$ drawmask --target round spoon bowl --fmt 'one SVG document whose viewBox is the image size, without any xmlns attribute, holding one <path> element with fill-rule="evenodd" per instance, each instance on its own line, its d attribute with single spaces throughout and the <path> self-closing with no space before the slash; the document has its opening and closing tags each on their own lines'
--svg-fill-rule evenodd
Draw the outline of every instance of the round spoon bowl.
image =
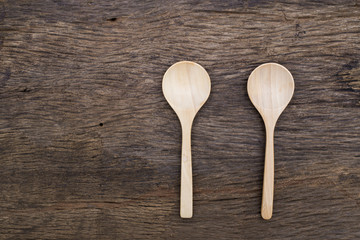
<svg viewBox="0 0 360 240">
<path fill-rule="evenodd" d="M 177 114 L 180 118 L 183 114 L 188 113 L 186 114 L 192 113 L 192 115 L 196 114 L 198 111 L 206 101 L 209 96 L 211 87 L 210 77 L 204 68 L 198 64 L 193 62 L 187 61 L 184 61 L 173 64 L 164 74 L 162 87 L 164 95 L 167 101 Z"/>
<path fill-rule="evenodd" d="M 286 68 L 281 65 L 274 63 L 267 63 L 261 65 L 254 70 L 249 77 L 248 84 L 248 94 L 252 103 L 260 113 L 262 115 L 269 111 L 273 114 L 280 115 L 282 111 L 286 108 L 292 97 L 294 92 L 294 82 L 293 78 L 291 74 Z"/>
</svg>

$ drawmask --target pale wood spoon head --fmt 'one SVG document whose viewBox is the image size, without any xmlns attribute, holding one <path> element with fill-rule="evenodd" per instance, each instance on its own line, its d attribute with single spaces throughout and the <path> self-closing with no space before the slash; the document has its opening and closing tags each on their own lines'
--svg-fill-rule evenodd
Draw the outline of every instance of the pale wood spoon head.
<svg viewBox="0 0 360 240">
<path fill-rule="evenodd" d="M 209 75 L 203 67 L 196 63 L 188 61 L 182 61 L 174 64 L 168 69 L 164 75 L 162 85 L 163 93 L 166 99 L 181 120 L 185 118 L 194 118 L 196 114 L 208 98 L 210 94 L 211 84 Z"/>
<path fill-rule="evenodd" d="M 293 78 L 290 72 L 283 66 L 279 64 L 275 63 L 267 63 L 261 65 L 254 70 L 249 77 L 247 87 L 249 97 L 251 101 L 263 118 L 265 122 L 267 121 L 271 123 L 275 124 L 278 118 L 282 112 L 286 107 L 290 101 L 293 95 L 295 86 Z"/>
</svg>

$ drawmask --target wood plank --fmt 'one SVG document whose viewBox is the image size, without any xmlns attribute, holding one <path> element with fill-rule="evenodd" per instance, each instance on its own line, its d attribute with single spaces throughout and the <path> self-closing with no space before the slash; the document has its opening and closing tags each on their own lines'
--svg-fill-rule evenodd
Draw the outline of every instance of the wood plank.
<svg viewBox="0 0 360 240">
<path fill-rule="evenodd" d="M 254 1 L 124 1 L 2 0 L 0 5 L 0 235 L 2 239 L 325 239 L 360 239 L 359 221 L 360 217 L 360 155 L 359 150 L 360 132 L 360 5 L 359 1 Z M 168 67 L 180 60 L 196 61 L 206 68 L 212 81 L 211 96 L 198 114 L 193 125 L 192 139 L 194 199 L 194 217 L 186 220 L 179 218 L 179 198 L 181 131 L 179 121 L 163 96 L 161 89 L 162 77 Z M 262 120 L 248 98 L 246 91 L 247 78 L 255 67 L 266 62 L 277 62 L 290 69 L 295 81 L 295 94 L 290 104 L 279 119 L 275 132 L 275 190 L 273 219 L 265 222 L 260 215 L 265 136 Z"/>
</svg>

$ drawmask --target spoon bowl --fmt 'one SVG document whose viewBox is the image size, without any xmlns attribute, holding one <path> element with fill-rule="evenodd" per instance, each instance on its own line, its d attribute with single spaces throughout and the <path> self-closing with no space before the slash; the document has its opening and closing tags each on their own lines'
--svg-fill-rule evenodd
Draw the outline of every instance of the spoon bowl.
<svg viewBox="0 0 360 240">
<path fill-rule="evenodd" d="M 248 84 L 248 94 L 252 103 L 260 113 L 262 116 L 267 115 L 271 115 L 277 119 L 281 113 L 286 107 L 290 101 L 293 95 L 294 91 L 294 82 L 293 78 L 291 74 L 286 68 L 279 64 L 273 63 L 267 63 L 261 65 L 254 70 L 249 77 Z"/>
<path fill-rule="evenodd" d="M 274 63 L 268 63 L 258 66 L 249 76 L 247 87 L 249 97 L 251 101 L 263 118 L 266 130 L 266 141 L 265 164 L 264 169 L 263 192 L 261 214 L 264 219 L 269 219 L 272 217 L 273 205 L 274 183 L 274 146 L 273 142 L 275 125 L 279 117 L 290 101 L 293 95 L 295 86 L 293 78 L 290 72 L 282 65 Z"/>
<path fill-rule="evenodd" d="M 163 93 L 166 99 L 177 115 L 181 123 L 182 129 L 182 146 L 181 169 L 181 180 L 180 203 L 180 216 L 183 218 L 191 218 L 193 213 L 192 202 L 192 177 L 191 154 L 191 131 L 193 120 L 196 114 L 207 100 L 210 94 L 211 85 L 210 78 L 206 71 L 203 67 L 196 63 L 188 61 L 183 61 L 174 64 L 168 69 L 164 75 L 162 85 Z"/>
<path fill-rule="evenodd" d="M 189 114 L 193 117 L 195 115 L 206 101 L 209 96 L 210 92 L 211 86 L 210 78 L 206 71 L 203 67 L 196 63 L 188 61 L 183 61 L 174 64 L 168 69 L 164 75 L 163 80 L 163 92 L 166 99 L 170 105 L 174 110 L 177 114 L 181 121 L 184 116 Z"/>
</svg>

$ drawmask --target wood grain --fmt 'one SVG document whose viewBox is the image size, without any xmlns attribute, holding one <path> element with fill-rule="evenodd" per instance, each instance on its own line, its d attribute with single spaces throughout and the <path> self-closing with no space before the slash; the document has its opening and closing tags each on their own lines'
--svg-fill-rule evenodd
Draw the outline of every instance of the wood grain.
<svg viewBox="0 0 360 240">
<path fill-rule="evenodd" d="M 331 0 L 327 1 L 200 1 L 129 1 L 1 0 L 0 5 L 0 234 L 2 239 L 315 239 L 359 239 L 360 197 L 360 122 L 360 1 Z M 208 72 L 212 82 L 212 94 L 193 122 L 192 134 L 193 183 L 194 187 L 194 216 L 191 220 L 178 217 L 180 177 L 181 128 L 176 115 L 164 99 L 161 89 L 162 76 L 170 65 L 181 60 L 198 61 Z M 293 99 L 279 119 L 275 132 L 275 190 L 273 219 L 265 222 L 260 215 L 265 133 L 261 117 L 253 107 L 246 93 L 247 78 L 255 67 L 266 62 L 277 62 L 289 69 L 295 79 L 296 89 Z"/>
</svg>

